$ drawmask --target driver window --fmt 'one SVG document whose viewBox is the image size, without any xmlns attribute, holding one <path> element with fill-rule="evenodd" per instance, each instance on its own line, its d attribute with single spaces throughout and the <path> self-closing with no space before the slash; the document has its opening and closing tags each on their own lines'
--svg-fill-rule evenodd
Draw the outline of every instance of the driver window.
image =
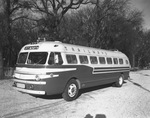
<svg viewBox="0 0 150 118">
<path fill-rule="evenodd" d="M 55 65 L 61 65 L 63 62 L 61 55 L 59 52 L 51 52 L 49 59 L 48 64 L 53 65 L 57 64 Z"/>
</svg>

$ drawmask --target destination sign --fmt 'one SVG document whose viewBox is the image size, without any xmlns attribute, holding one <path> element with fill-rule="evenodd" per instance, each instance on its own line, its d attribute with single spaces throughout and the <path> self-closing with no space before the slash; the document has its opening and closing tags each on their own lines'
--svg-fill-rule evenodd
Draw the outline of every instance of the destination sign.
<svg viewBox="0 0 150 118">
<path fill-rule="evenodd" d="M 36 50 L 40 47 L 38 46 L 27 46 L 23 49 L 26 50 Z"/>
</svg>

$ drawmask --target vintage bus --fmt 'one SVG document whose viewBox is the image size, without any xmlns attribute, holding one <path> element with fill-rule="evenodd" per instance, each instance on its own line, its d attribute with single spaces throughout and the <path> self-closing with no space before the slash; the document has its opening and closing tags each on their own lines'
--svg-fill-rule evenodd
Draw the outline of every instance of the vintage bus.
<svg viewBox="0 0 150 118">
<path fill-rule="evenodd" d="M 17 90 L 26 93 L 34 95 L 47 95 L 62 94 L 63 98 L 68 101 L 74 100 L 78 97 L 78 93 L 80 89 L 111 83 L 114 83 L 118 87 L 122 87 L 124 80 L 128 79 L 129 75 L 130 68 L 130 64 L 128 59 L 126 55 L 119 51 L 112 51 L 81 46 L 74 45 L 70 44 L 66 44 L 58 41 L 43 41 L 26 45 L 21 49 L 17 59 L 16 68 L 14 72 L 13 78 L 14 82 L 13 87 Z"/>
</svg>

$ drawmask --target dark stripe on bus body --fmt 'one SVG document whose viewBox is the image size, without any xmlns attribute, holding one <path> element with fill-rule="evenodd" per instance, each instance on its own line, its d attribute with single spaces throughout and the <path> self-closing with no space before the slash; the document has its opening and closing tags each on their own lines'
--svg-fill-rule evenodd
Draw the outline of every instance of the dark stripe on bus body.
<svg viewBox="0 0 150 118">
<path fill-rule="evenodd" d="M 93 72 L 111 72 L 120 71 L 118 72 L 122 71 L 120 72 L 129 71 L 129 69 L 117 69 L 111 70 L 113 69 L 109 70 L 111 69 L 106 70 L 100 69 L 102 70 L 95 70 L 94 68 Z"/>
<path fill-rule="evenodd" d="M 96 67 L 93 69 L 125 69 L 123 68 L 129 69 L 129 67 L 128 67 L 122 66 L 124 67 Z"/>
</svg>

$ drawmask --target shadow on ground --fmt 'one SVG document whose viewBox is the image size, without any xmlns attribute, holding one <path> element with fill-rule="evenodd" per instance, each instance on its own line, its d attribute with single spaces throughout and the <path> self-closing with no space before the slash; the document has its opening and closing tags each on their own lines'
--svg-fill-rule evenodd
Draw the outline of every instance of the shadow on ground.
<svg viewBox="0 0 150 118">
<path fill-rule="evenodd" d="M 150 90 L 149 90 L 145 88 L 139 84 L 135 82 L 131 81 L 133 80 L 127 80 L 129 81 L 136 86 L 137 86 L 146 91 L 150 93 Z"/>
<path fill-rule="evenodd" d="M 42 111 L 43 110 L 49 109 L 52 110 L 50 109 L 60 105 L 61 104 L 63 104 L 63 101 L 59 101 L 57 102 L 48 104 L 35 107 L 26 109 L 24 110 L 17 111 L 3 115 L 2 118 L 15 118 L 19 117 L 17 118 L 24 117 L 25 117 L 26 114 L 30 114 L 34 112 Z"/>
<path fill-rule="evenodd" d="M 87 93 L 94 91 L 99 90 L 110 87 L 115 87 L 112 83 L 111 84 L 101 85 L 93 87 L 91 87 L 83 89 L 80 90 L 79 93 L 78 97 L 80 97 L 82 94 Z M 62 95 L 60 94 L 56 95 L 52 95 L 38 96 L 32 95 L 32 96 L 45 99 L 62 99 Z M 124 81 L 124 84 L 128 83 Z"/>
<path fill-rule="evenodd" d="M 97 86 L 84 89 L 82 89 L 79 91 L 79 95 L 81 95 L 81 94 L 90 92 L 94 91 L 99 90 L 110 87 L 114 87 L 116 86 L 112 83 L 108 84 L 102 85 Z M 124 84 L 128 83 L 124 81 Z"/>
<path fill-rule="evenodd" d="M 88 88 L 82 89 L 79 91 L 79 96 L 83 95 L 82 94 L 94 91 L 102 89 L 109 87 L 113 86 L 111 85 L 113 84 L 105 84 L 107 85 L 102 85 Z"/>
<path fill-rule="evenodd" d="M 107 117 L 103 114 L 96 114 L 96 116 L 94 117 L 89 114 L 88 114 L 83 118 L 105 118 Z"/>
<path fill-rule="evenodd" d="M 44 96 L 32 95 L 33 96 L 38 98 L 47 99 L 62 99 L 62 95 L 60 94 L 56 95 L 42 95 Z"/>
</svg>

